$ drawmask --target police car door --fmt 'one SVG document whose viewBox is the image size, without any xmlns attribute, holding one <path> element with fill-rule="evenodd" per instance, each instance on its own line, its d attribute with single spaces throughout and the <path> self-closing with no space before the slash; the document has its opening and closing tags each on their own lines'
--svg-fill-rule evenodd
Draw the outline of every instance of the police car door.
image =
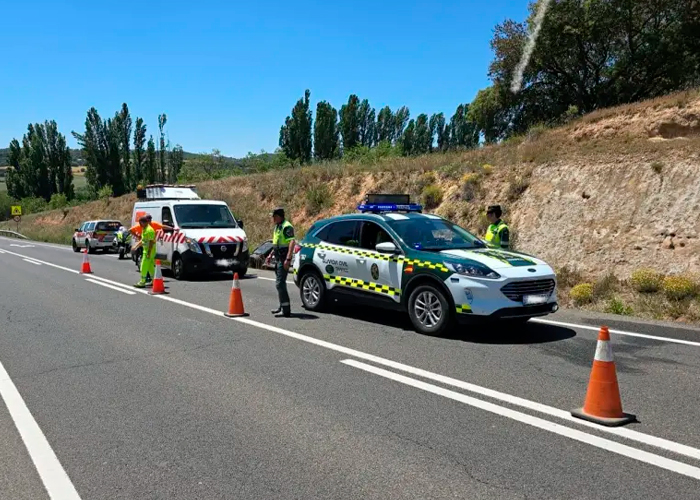
<svg viewBox="0 0 700 500">
<path fill-rule="evenodd" d="M 389 298 L 396 302 L 400 302 L 401 281 L 403 264 L 398 255 L 382 254 L 376 251 L 376 244 L 390 242 L 396 243 L 393 239 L 379 224 L 369 221 L 364 221 L 361 226 L 360 241 L 362 249 L 362 259 L 358 263 L 359 278 L 370 283 L 370 291 Z"/>
<path fill-rule="evenodd" d="M 340 287 L 346 289 L 357 289 L 352 285 L 357 278 L 356 256 L 354 253 L 358 251 L 359 234 L 359 222 L 352 220 L 343 220 L 331 224 L 322 231 L 322 241 L 314 252 L 314 263 L 323 275 L 329 289 Z"/>
</svg>

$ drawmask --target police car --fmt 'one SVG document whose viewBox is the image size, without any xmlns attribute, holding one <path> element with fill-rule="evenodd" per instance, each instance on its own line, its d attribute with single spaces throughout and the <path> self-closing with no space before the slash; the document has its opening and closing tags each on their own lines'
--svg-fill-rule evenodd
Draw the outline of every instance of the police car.
<svg viewBox="0 0 700 500">
<path fill-rule="evenodd" d="M 71 245 L 74 252 L 78 252 L 83 248 L 87 248 L 89 253 L 93 253 L 99 249 L 106 251 L 116 249 L 116 234 L 122 225 L 121 222 L 113 220 L 94 220 L 92 221 L 85 221 L 80 227 L 75 229 L 72 239 Z"/>
<path fill-rule="evenodd" d="M 313 311 L 321 311 L 331 296 L 349 295 L 354 301 L 408 312 L 414 327 L 421 333 L 440 334 L 450 327 L 454 320 L 464 323 L 476 317 L 523 320 L 557 311 L 556 278 L 553 269 L 543 261 L 522 253 L 491 248 L 479 238 L 444 218 L 423 212 L 420 205 L 411 203 L 407 195 L 372 194 L 358 207 L 358 213 L 343 215 L 315 222 L 295 249 L 293 268 L 294 281 L 299 289 L 304 308 Z"/>
</svg>

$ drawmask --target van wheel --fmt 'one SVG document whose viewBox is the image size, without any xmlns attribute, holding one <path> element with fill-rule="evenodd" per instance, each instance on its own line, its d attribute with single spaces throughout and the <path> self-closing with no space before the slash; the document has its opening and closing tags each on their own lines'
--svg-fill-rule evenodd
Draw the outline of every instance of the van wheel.
<svg viewBox="0 0 700 500">
<path fill-rule="evenodd" d="M 75 239 L 72 239 L 72 248 L 74 252 L 78 253 L 80 250 L 80 249 L 77 245 L 77 243 Z"/>
<path fill-rule="evenodd" d="M 176 280 L 180 281 L 185 279 L 187 275 L 184 263 L 181 257 L 177 254 L 173 256 L 172 266 L 171 268 L 173 276 Z"/>
<path fill-rule="evenodd" d="M 94 254 L 96 251 L 96 249 L 92 248 L 90 245 L 89 240 L 86 240 L 85 243 L 85 245 L 87 249 L 89 254 Z"/>
<path fill-rule="evenodd" d="M 449 303 L 442 291 L 431 285 L 423 285 L 417 287 L 411 294 L 409 298 L 408 311 L 411 321 L 418 332 L 428 335 L 440 335 L 446 332 L 450 328 L 453 317 L 450 310 Z"/>
</svg>

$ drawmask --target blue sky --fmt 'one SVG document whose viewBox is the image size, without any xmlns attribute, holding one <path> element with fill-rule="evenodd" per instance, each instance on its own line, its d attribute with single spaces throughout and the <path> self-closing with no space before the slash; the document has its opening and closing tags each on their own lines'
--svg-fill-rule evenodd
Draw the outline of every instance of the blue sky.
<svg viewBox="0 0 700 500">
<path fill-rule="evenodd" d="M 13 137 L 20 139 L 28 123 L 54 119 L 73 147 L 72 130 L 82 131 L 87 110 L 94 105 L 103 117 L 112 115 L 125 101 L 134 117 L 144 117 L 149 133 L 157 134 L 157 114 L 167 113 L 170 142 L 181 144 L 186 151 L 199 152 L 219 148 L 225 155 L 244 156 L 248 151 L 275 150 L 280 127 L 295 101 L 309 88 L 314 109 L 317 101 L 328 100 L 338 109 L 352 92 L 368 99 L 374 108 L 408 106 L 412 115 L 442 111 L 449 117 L 460 102 L 470 102 L 478 90 L 489 84 L 486 74 L 492 55 L 489 45 L 494 25 L 508 17 L 522 21 L 527 15 L 527 0 L 456 1 L 394 0 L 374 2 L 366 0 L 326 2 L 311 0 L 304 2 L 274 0 L 246 1 L 109 1 L 14 0 L 3 6 L 3 20 L 0 36 L 3 70 L 0 79 L 0 147 L 5 147 Z"/>
</svg>

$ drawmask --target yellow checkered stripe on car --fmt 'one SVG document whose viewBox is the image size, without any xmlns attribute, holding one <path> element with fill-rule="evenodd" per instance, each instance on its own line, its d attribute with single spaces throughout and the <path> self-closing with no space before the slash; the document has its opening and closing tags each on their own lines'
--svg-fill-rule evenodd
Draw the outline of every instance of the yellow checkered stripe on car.
<svg viewBox="0 0 700 500">
<path fill-rule="evenodd" d="M 462 314 L 471 313 L 471 309 L 470 305 L 466 304 L 457 304 L 456 307 L 456 311 L 458 314 Z"/>
<path fill-rule="evenodd" d="M 373 252 L 361 249 L 353 249 L 320 244 L 304 244 L 303 246 L 307 248 L 318 248 L 345 254 L 369 258 L 400 263 L 402 262 L 408 265 L 412 265 L 418 267 L 422 267 L 443 272 L 450 272 L 442 263 L 438 263 L 427 261 L 422 261 L 418 259 L 407 259 L 402 256 L 383 254 L 377 252 Z"/>
<path fill-rule="evenodd" d="M 342 276 L 338 276 L 324 275 L 324 279 L 329 282 L 345 286 L 371 291 L 382 294 L 392 296 L 400 296 L 402 290 L 385 285 L 363 281 Z"/>
</svg>

